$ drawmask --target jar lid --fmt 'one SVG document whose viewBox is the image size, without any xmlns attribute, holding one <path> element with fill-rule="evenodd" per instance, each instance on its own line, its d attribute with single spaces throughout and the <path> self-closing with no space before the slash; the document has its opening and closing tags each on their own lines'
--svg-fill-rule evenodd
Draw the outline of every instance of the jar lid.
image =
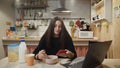
<svg viewBox="0 0 120 68">
<path fill-rule="evenodd" d="M 21 42 L 25 42 L 25 40 L 23 39 L 21 40 L 19 41 Z"/>
<path fill-rule="evenodd" d="M 15 44 L 9 44 L 8 47 L 12 47 L 19 46 L 19 44 L 17 43 L 13 43 Z"/>
</svg>

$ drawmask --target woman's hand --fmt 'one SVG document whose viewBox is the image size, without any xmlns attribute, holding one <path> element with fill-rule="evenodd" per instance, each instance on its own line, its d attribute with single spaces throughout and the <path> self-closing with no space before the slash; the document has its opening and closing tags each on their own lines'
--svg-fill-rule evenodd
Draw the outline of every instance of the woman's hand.
<svg viewBox="0 0 120 68">
<path fill-rule="evenodd" d="M 74 57 L 74 53 L 73 53 L 70 51 L 66 49 L 64 50 L 68 51 L 66 53 L 67 57 L 72 58 Z"/>
<path fill-rule="evenodd" d="M 41 60 L 45 58 L 49 58 L 48 57 L 45 50 L 40 50 L 42 51 L 38 51 L 40 52 L 36 55 L 37 59 L 40 59 Z"/>
<path fill-rule="evenodd" d="M 64 53 L 59 53 L 58 56 L 63 57 L 73 58 L 74 57 L 74 53 L 73 53 L 70 51 L 66 49 L 65 48 L 66 52 Z"/>
</svg>

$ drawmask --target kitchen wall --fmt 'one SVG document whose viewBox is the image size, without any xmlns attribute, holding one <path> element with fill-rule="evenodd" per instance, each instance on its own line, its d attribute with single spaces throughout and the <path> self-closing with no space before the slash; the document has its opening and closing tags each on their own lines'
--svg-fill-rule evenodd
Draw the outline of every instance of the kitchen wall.
<svg viewBox="0 0 120 68">
<path fill-rule="evenodd" d="M 1 31 L 0 36 L 0 58 L 4 57 L 4 52 L 2 44 L 2 38 L 6 36 L 6 29 L 9 28 L 6 24 L 6 22 L 11 22 L 13 27 L 15 23 L 15 17 L 20 16 L 18 15 L 15 16 L 15 13 L 14 0 L 0 0 L 0 33 Z M 90 0 L 65 0 L 67 1 L 66 4 L 67 9 L 73 10 L 71 11 L 73 12 L 69 15 L 65 15 L 67 16 L 62 15 L 62 17 L 69 17 L 73 18 L 76 17 L 74 18 L 80 17 L 85 18 L 85 21 L 89 23 L 90 21 Z M 33 22 L 38 23 L 36 24 L 41 25 L 43 26 L 38 26 L 40 27 L 36 30 L 29 30 L 29 31 L 28 35 L 33 36 L 42 36 L 46 29 L 47 29 L 48 25 L 46 26 L 44 26 L 44 24 L 41 24 L 41 20 L 35 20 L 37 21 L 32 21 Z M 53 17 L 57 15 L 52 15 L 50 12 L 50 11 L 55 9 L 59 7 L 56 6 L 58 6 L 58 2 L 57 2 L 54 0 L 49 0 L 48 5 L 49 3 L 49 7 L 47 8 L 47 12 L 44 13 L 43 17 Z M 71 20 L 64 20 L 64 23 L 69 33 L 70 33 L 70 29 L 71 29 L 69 26 L 69 21 Z M 21 32 L 19 32 L 17 33 L 21 35 Z M 30 22 L 32 22 L 30 21 L 32 20 L 27 21 Z M 74 19 L 73 21 L 75 21 Z M 19 31 L 19 28 L 18 29 Z"/>
<path fill-rule="evenodd" d="M 65 5 L 66 8 L 72 11 L 73 12 L 69 15 L 60 15 L 64 17 L 70 17 L 68 18 L 73 17 L 79 17 L 77 18 L 81 17 L 84 18 L 88 21 L 90 21 L 90 9 L 91 5 L 90 7 L 91 1 L 89 0 L 66 0 Z M 54 1 L 56 0 L 48 0 L 48 2 L 49 8 L 48 6 L 47 11 L 44 16 L 45 17 L 50 17 L 57 16 L 52 14 L 51 15 L 51 11 L 57 8 L 59 8 L 59 0 Z"/>
<path fill-rule="evenodd" d="M 2 39 L 1 41 L 2 37 L 4 37 L 6 35 L 5 30 L 6 32 L 6 28 L 8 28 L 6 25 L 6 23 L 7 21 L 12 22 L 14 22 L 14 18 L 15 20 L 14 15 L 14 9 L 11 4 L 13 3 L 13 0 L 0 0 L 0 59 L 4 57 L 4 52 L 3 48 Z"/>
<path fill-rule="evenodd" d="M 89 0 L 66 0 L 66 5 L 65 3 L 66 8 L 72 11 L 72 13 L 68 15 L 54 15 L 50 12 L 53 10 L 60 7 L 60 5 L 59 0 L 48 0 L 48 6 L 49 6 L 46 11 L 45 13 L 45 10 L 42 10 L 43 12 L 43 18 L 49 18 L 57 16 L 71 18 L 85 18 L 85 20 L 84 21 L 89 23 L 90 21 L 91 6 L 90 7 L 91 1 Z M 39 25 L 41 25 L 41 21 L 43 24 L 43 26 L 38 26 L 40 27 L 36 30 L 28 30 L 28 35 L 31 36 L 40 36 L 41 37 L 44 33 L 48 26 L 44 26 L 44 21 L 40 20 L 25 20 L 29 23 L 33 22 Z M 64 23 L 70 35 L 71 26 L 70 28 L 69 24 L 69 21 L 72 21 L 70 20 L 64 20 L 65 23 Z M 19 13 L 17 13 L 16 16 L 18 19 L 20 17 Z M 22 32 L 18 32 L 19 35 L 23 35 L 25 33 L 21 34 L 20 33 Z M 26 16 L 25 16 L 25 18 L 30 18 Z M 72 20 L 74 21 L 75 21 L 77 20 Z M 40 11 L 40 10 L 36 10 L 39 11 Z M 49 20 L 48 23 L 49 25 Z M 32 35 L 31 33 L 32 31 Z M 33 19 L 33 16 L 32 17 Z"/>
<path fill-rule="evenodd" d="M 120 0 L 113 0 L 113 22 L 112 29 L 114 30 L 112 31 L 113 37 L 112 35 L 113 39 L 113 58 L 119 58 L 120 60 L 120 53 L 119 55 L 120 49 L 120 17 L 116 17 L 115 14 L 116 16 L 116 11 L 119 11 L 120 9 L 117 10 L 116 10 L 114 9 L 115 7 L 119 7 L 120 8 L 119 6 L 120 6 Z M 120 12 L 119 13 L 120 16 Z"/>
<path fill-rule="evenodd" d="M 43 18 L 50 18 L 56 16 L 69 17 L 69 18 L 74 17 L 78 17 L 78 18 L 80 17 L 85 18 L 89 23 L 90 21 L 90 9 L 91 11 L 90 7 L 91 9 L 90 3 L 91 5 L 91 1 L 89 0 L 65 0 L 65 8 L 66 8 L 72 11 L 72 13 L 67 15 L 54 15 L 50 12 L 53 10 L 60 7 L 60 0 L 48 0 L 48 6 L 46 10 L 47 11 L 38 9 L 34 12 L 39 12 L 42 11 L 43 13 Z M 20 14 L 17 10 L 16 13 L 19 13 L 15 16 L 18 18 L 19 18 L 19 14 Z M 33 12 L 35 11 L 31 11 Z"/>
</svg>

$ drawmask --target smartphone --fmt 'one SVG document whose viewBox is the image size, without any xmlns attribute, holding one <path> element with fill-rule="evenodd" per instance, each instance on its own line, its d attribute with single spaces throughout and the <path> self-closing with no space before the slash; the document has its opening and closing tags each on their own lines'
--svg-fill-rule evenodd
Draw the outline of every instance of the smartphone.
<svg viewBox="0 0 120 68">
<path fill-rule="evenodd" d="M 56 55 L 59 55 L 61 53 L 66 53 L 68 51 L 64 50 L 59 50 Z"/>
</svg>

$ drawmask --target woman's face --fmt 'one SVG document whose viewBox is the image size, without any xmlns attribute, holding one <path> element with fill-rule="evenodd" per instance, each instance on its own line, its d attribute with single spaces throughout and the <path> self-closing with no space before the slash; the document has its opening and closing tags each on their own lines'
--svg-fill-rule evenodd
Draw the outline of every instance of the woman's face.
<svg viewBox="0 0 120 68">
<path fill-rule="evenodd" d="M 61 31 L 61 28 L 62 24 L 59 20 L 55 22 L 54 33 L 54 35 L 58 37 Z"/>
</svg>

